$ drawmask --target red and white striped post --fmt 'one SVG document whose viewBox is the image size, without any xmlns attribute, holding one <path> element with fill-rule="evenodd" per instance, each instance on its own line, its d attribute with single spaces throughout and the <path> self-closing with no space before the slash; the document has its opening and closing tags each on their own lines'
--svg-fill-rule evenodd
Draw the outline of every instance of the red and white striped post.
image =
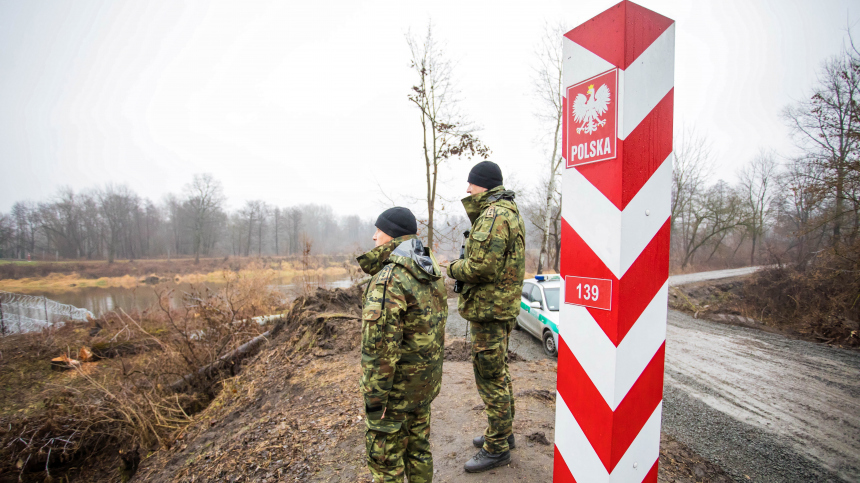
<svg viewBox="0 0 860 483">
<path fill-rule="evenodd" d="M 674 21 L 625 0 L 567 33 L 564 39 L 565 112 L 563 141 L 566 163 L 563 179 L 561 273 L 565 281 L 560 327 L 555 438 L 554 482 L 657 482 L 667 313 L 672 155 L 674 63 Z"/>
</svg>

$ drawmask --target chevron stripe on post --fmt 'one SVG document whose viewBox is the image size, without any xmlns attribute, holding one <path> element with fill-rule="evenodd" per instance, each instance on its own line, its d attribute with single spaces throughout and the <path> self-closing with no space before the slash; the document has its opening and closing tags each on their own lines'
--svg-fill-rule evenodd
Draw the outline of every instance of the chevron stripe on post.
<svg viewBox="0 0 860 483">
<path fill-rule="evenodd" d="M 561 273 L 565 281 L 560 327 L 555 438 L 554 482 L 657 482 L 667 310 L 674 81 L 674 21 L 626 0 L 564 34 L 565 112 L 563 142 L 566 168 L 563 175 Z"/>
</svg>

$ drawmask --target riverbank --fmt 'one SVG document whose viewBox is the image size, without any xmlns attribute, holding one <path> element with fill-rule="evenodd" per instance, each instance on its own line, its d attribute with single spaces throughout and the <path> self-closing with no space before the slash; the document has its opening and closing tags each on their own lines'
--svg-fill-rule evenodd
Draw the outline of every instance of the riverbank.
<svg viewBox="0 0 860 483">
<path fill-rule="evenodd" d="M 0 291 L 27 293 L 61 293 L 83 288 L 98 287 L 102 288 L 115 287 L 130 289 L 162 283 L 185 284 L 215 283 L 227 283 L 233 274 L 263 276 L 285 283 L 303 279 L 309 281 L 330 280 L 347 277 L 356 268 L 350 256 L 315 256 L 306 258 L 290 257 L 257 257 L 204 259 L 195 264 L 193 259 L 115 261 L 110 264 L 104 261 L 44 262 L 0 261 Z"/>
</svg>

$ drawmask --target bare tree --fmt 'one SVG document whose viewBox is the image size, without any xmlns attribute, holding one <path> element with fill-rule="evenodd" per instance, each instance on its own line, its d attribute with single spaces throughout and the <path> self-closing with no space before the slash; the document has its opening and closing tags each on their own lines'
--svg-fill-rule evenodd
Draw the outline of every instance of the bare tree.
<svg viewBox="0 0 860 483">
<path fill-rule="evenodd" d="M 11 214 L 11 218 L 14 222 L 15 253 L 17 258 L 24 258 L 27 253 L 33 253 L 35 250 L 35 245 L 36 233 L 39 227 L 40 222 L 39 217 L 39 212 L 36 206 L 30 202 L 16 202 L 12 207 Z"/>
<path fill-rule="evenodd" d="M 215 213 L 219 211 L 224 199 L 222 185 L 209 173 L 194 175 L 192 182 L 186 186 L 187 205 L 190 209 L 192 217 L 193 249 L 195 257 L 195 263 L 199 263 L 200 253 L 204 238 L 206 228 L 212 223 Z"/>
<path fill-rule="evenodd" d="M 809 162 L 808 158 L 802 157 L 791 160 L 786 169 L 779 177 L 778 201 L 781 224 L 787 225 L 790 231 L 786 245 L 786 250 L 793 250 L 795 262 L 802 265 L 808 261 L 814 251 L 817 251 L 826 234 L 826 221 L 825 207 L 827 192 L 821 189 L 818 184 L 809 182 L 810 179 L 821 179 L 820 167 L 819 163 Z"/>
<path fill-rule="evenodd" d="M 252 200 L 246 202 L 245 206 L 241 209 L 239 213 L 247 228 L 247 241 L 244 255 L 249 257 L 253 241 L 255 226 L 257 231 L 258 253 L 259 257 L 262 253 L 262 234 L 263 226 L 266 210 L 266 204 L 260 200 Z"/>
<path fill-rule="evenodd" d="M 696 195 L 703 192 L 713 173 L 715 163 L 712 154 L 711 143 L 706 137 L 698 134 L 694 128 L 686 126 L 675 137 L 672 189 L 671 198 L 671 227 L 674 233 L 676 226 L 676 221 L 682 214 L 690 211 L 690 207 Z"/>
<path fill-rule="evenodd" d="M 263 247 L 264 231 L 267 217 L 269 213 L 268 205 L 264 202 L 260 201 L 258 216 L 258 235 L 258 256 L 262 256 Z"/>
<path fill-rule="evenodd" d="M 287 223 L 289 246 L 289 254 L 296 254 L 300 252 L 301 248 L 300 242 L 301 238 L 302 224 L 303 226 L 302 214 L 300 210 L 296 208 L 290 208 L 287 212 Z"/>
<path fill-rule="evenodd" d="M 538 259 L 537 273 L 541 273 L 550 251 L 551 225 L 553 221 L 553 213 L 561 211 L 553 209 L 561 204 L 561 193 L 557 186 L 563 157 L 560 148 L 562 140 L 563 110 L 563 65 L 562 38 L 567 29 L 560 24 L 551 25 L 547 23 L 544 27 L 543 35 L 538 45 L 536 55 L 538 64 L 535 69 L 533 83 L 534 94 L 538 101 L 538 109 L 535 114 L 545 130 L 542 141 L 548 153 L 546 168 L 547 186 L 539 221 L 535 224 L 543 232 Z"/>
<path fill-rule="evenodd" d="M 810 98 L 785 109 L 784 117 L 796 134 L 795 139 L 811 162 L 819 165 L 820 169 L 813 172 L 820 177 L 811 178 L 807 181 L 818 185 L 829 191 L 832 202 L 832 209 L 828 220 L 832 230 L 831 245 L 838 245 L 842 240 L 844 224 L 850 220 L 853 224 L 850 236 L 852 241 L 856 239 L 860 216 L 860 202 L 858 196 L 860 140 L 860 110 L 857 105 L 860 100 L 860 55 L 851 43 L 851 48 L 844 50 L 842 54 L 825 62 L 819 76 L 818 85 Z"/>
<path fill-rule="evenodd" d="M 739 173 L 741 195 L 747 212 L 746 222 L 752 243 L 750 258 L 750 265 L 754 265 L 758 242 L 764 234 L 765 226 L 772 212 L 773 202 L 776 194 L 778 170 L 778 165 L 772 152 L 763 150 L 754 158 L 752 162 L 743 167 Z"/>
<path fill-rule="evenodd" d="M 104 220 L 98 205 L 97 195 L 86 192 L 77 196 L 76 200 L 77 206 L 76 211 L 80 213 L 80 228 L 82 245 L 80 250 L 77 254 L 78 259 L 83 255 L 88 259 L 99 258 L 103 256 L 104 233 Z"/>
<path fill-rule="evenodd" d="M 434 219 L 437 195 L 437 183 L 440 165 L 450 158 L 464 156 L 468 158 L 478 156 L 486 160 L 491 150 L 474 135 L 478 128 L 459 111 L 459 102 L 452 78 L 452 66 L 445 56 L 443 49 L 433 37 L 432 24 L 428 24 L 426 35 L 420 38 L 407 34 L 407 42 L 411 52 L 410 68 L 417 74 L 417 83 L 412 88 L 408 98 L 418 109 L 420 114 L 419 118 L 423 134 L 423 142 L 422 146 L 425 164 L 426 184 L 426 198 L 428 214 L 427 229 L 428 246 L 434 247 Z"/>
<path fill-rule="evenodd" d="M 273 219 L 274 227 L 273 231 L 274 237 L 274 253 L 276 256 L 280 254 L 279 245 L 280 216 L 280 208 L 276 206 L 273 210 Z"/>
<path fill-rule="evenodd" d="M 705 227 L 714 228 L 707 223 L 712 214 L 704 212 L 707 205 L 707 184 L 713 173 L 715 163 L 710 142 L 705 136 L 701 135 L 692 126 L 684 126 L 675 136 L 673 162 L 670 221 L 672 236 L 672 250 L 681 262 L 682 268 L 687 266 L 693 258 L 697 250 L 710 241 L 714 237 L 719 235 L 720 231 L 713 232 L 708 236 L 702 234 Z"/>
<path fill-rule="evenodd" d="M 12 217 L 4 214 L 0 213 L 0 258 L 4 258 L 8 255 L 4 251 L 4 247 L 11 245 L 14 238 L 15 229 Z"/>
<path fill-rule="evenodd" d="M 86 253 L 87 238 L 99 235 L 87 229 L 86 219 L 101 220 L 97 212 L 88 217 L 84 212 L 84 208 L 89 205 L 88 200 L 89 196 L 75 194 L 71 188 L 66 187 L 60 189 L 58 194 L 54 201 L 40 204 L 39 209 L 42 226 L 47 238 L 46 242 L 54 251 L 56 255 L 66 258 L 77 258 Z"/>
<path fill-rule="evenodd" d="M 721 245 L 728 233 L 743 225 L 745 221 L 742 201 L 736 192 L 724 181 L 720 180 L 711 187 L 701 192 L 694 193 L 683 214 L 682 220 L 685 226 L 681 249 L 683 256 L 681 265 L 682 269 L 692 262 L 698 250 L 711 245 L 711 253 L 708 259 L 712 258 Z"/>
<path fill-rule="evenodd" d="M 108 230 L 107 238 L 108 258 L 108 263 L 113 263 L 119 242 L 121 237 L 130 231 L 130 222 L 129 218 L 132 212 L 138 208 L 139 200 L 137 196 L 131 192 L 127 186 L 119 186 L 107 185 L 104 189 L 97 192 L 97 196 L 101 213 L 106 222 Z"/>
</svg>

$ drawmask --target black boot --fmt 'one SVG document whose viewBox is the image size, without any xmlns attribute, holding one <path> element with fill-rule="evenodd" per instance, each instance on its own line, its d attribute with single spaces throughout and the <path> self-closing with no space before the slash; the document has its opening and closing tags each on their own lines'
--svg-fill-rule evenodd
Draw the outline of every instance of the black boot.
<svg viewBox="0 0 860 483">
<path fill-rule="evenodd" d="M 485 440 L 484 435 L 479 436 L 473 439 L 473 445 L 478 448 L 482 448 Z M 513 433 L 507 438 L 509 449 L 515 449 L 515 439 Z"/>
<path fill-rule="evenodd" d="M 481 448 L 477 454 L 465 464 L 464 468 L 466 472 L 473 473 L 477 473 L 508 464 L 511 461 L 510 450 L 499 454 L 492 454 Z"/>
</svg>

